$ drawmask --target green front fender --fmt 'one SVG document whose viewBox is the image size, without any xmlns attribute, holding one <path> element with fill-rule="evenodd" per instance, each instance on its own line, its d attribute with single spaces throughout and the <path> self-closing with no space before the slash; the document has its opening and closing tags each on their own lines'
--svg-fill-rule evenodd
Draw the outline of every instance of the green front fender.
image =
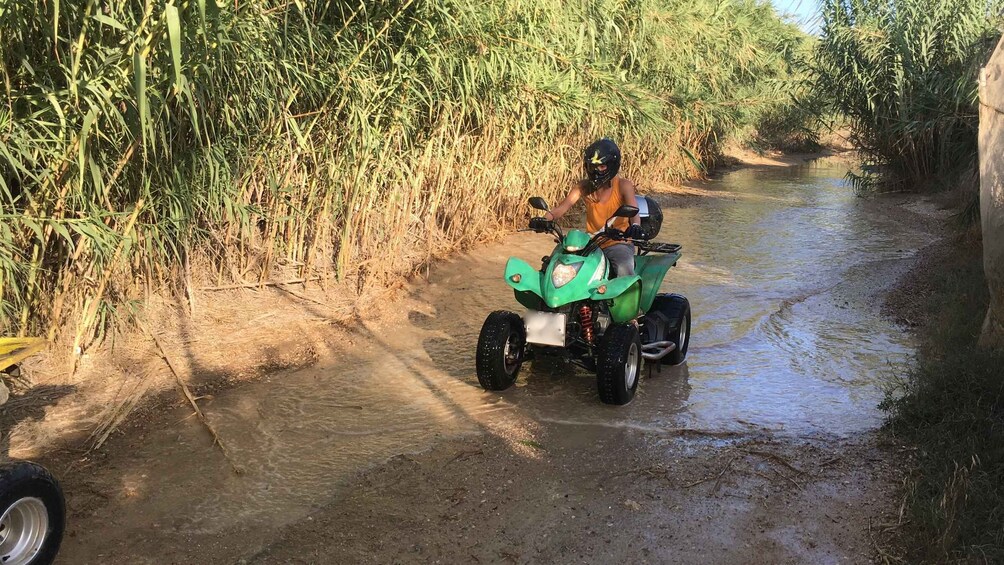
<svg viewBox="0 0 1004 565">
<path fill-rule="evenodd" d="M 524 261 L 511 256 L 506 265 L 505 272 L 505 279 L 507 284 L 514 289 L 516 300 L 525 307 L 536 310 L 542 309 L 542 274 Z M 518 274 L 518 282 L 514 280 Z"/>
<path fill-rule="evenodd" d="M 602 295 L 596 290 L 592 291 L 590 298 L 594 300 L 611 300 L 610 311 L 611 317 L 615 323 L 625 323 L 638 317 L 642 286 L 641 279 L 637 274 L 632 276 L 618 277 L 610 280 L 605 284 L 606 290 Z"/>
</svg>

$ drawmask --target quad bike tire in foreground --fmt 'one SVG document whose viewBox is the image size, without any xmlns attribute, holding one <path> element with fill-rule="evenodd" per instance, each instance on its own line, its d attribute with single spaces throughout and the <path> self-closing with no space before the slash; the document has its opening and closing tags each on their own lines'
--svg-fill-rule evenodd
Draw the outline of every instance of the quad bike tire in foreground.
<svg viewBox="0 0 1004 565">
<path fill-rule="evenodd" d="M 518 258 L 510 258 L 506 266 L 505 280 L 514 290 L 516 300 L 527 309 L 523 316 L 511 311 L 494 311 L 485 320 L 478 342 L 476 364 L 479 383 L 487 390 L 500 391 L 513 386 L 524 359 L 547 355 L 558 356 L 596 373 L 598 395 L 605 404 L 624 405 L 632 400 L 638 388 L 643 360 L 664 365 L 679 365 L 685 361 L 690 339 L 691 315 L 688 299 L 678 294 L 659 294 L 658 290 L 666 274 L 681 256 L 681 245 L 627 238 L 624 233 L 609 227 L 615 217 L 629 218 L 639 213 L 639 207 L 622 206 L 608 222 L 605 230 L 591 236 L 579 230 L 572 230 L 565 234 L 552 222 L 535 217 L 529 231 L 553 234 L 557 245 L 538 270 Z M 611 240 L 629 242 L 636 246 L 635 275 L 614 278 L 600 245 Z M 654 202 L 639 196 L 639 205 L 658 214 L 657 230 L 662 218 Z M 542 198 L 530 198 L 531 207 L 548 210 Z"/>
<path fill-rule="evenodd" d="M 44 565 L 52 563 L 58 553 L 65 527 L 65 502 L 63 493 L 56 479 L 43 466 L 25 461 L 7 461 L 0 464 L 0 565 Z M 0 338 L 0 371 L 5 371 L 45 346 L 45 341 L 37 338 Z M 6 386 L 0 381 L 3 402 L 7 400 L 8 392 Z"/>
</svg>

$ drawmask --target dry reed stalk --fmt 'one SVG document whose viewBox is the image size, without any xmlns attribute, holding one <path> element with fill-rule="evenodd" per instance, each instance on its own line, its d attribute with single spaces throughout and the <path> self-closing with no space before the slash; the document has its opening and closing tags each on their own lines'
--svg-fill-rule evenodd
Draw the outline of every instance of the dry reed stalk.
<svg viewBox="0 0 1004 565">
<path fill-rule="evenodd" d="M 195 289 L 201 291 L 219 291 L 224 290 L 247 289 L 275 286 L 301 284 L 312 281 L 323 280 L 322 276 L 316 276 L 312 277 L 308 277 L 293 279 L 286 281 L 267 281 L 259 283 L 251 283 L 235 284 L 216 286 L 200 287 Z"/>
<path fill-rule="evenodd" d="M 140 325 L 144 332 L 153 340 L 160 352 L 162 357 L 175 378 L 176 382 L 193 409 L 195 414 L 203 425 L 209 432 L 213 438 L 215 446 L 218 446 L 221 452 L 230 465 L 235 474 L 240 475 L 244 473 L 243 468 L 238 465 L 230 453 L 216 429 L 214 428 L 198 405 L 195 399 L 181 375 L 157 336 L 157 335 L 149 331 L 147 327 Z"/>
<path fill-rule="evenodd" d="M 52 313 L 50 317 L 50 325 L 47 334 L 47 339 L 50 343 L 54 341 L 61 321 L 64 301 L 69 292 L 74 277 L 72 272 L 64 272 L 62 275 L 62 289 L 54 295 Z M 70 263 L 75 264 L 88 247 L 90 242 L 88 239 L 83 239 L 77 244 L 72 257 Z"/>
<path fill-rule="evenodd" d="M 103 416 L 100 422 L 88 437 L 93 441 L 88 451 L 98 449 L 103 445 L 114 431 L 119 428 L 126 419 L 135 409 L 150 387 L 152 380 L 143 375 L 133 389 L 122 402 L 114 403 L 107 408 L 107 416 Z"/>
<path fill-rule="evenodd" d="M 282 285 L 276 285 L 276 288 L 293 296 L 302 300 L 316 304 L 325 307 L 329 307 L 330 305 L 326 303 L 319 301 L 287 288 Z"/>
<path fill-rule="evenodd" d="M 116 249 L 101 275 L 97 289 L 91 298 L 89 305 L 82 315 L 74 340 L 73 353 L 79 357 L 84 341 L 84 335 L 89 331 L 93 335 L 93 325 L 98 306 L 104 294 L 106 286 L 117 263 L 125 242 L 133 228 L 144 203 L 144 199 L 139 199 L 121 235 L 121 239 Z M 76 370 L 77 365 L 75 361 L 72 373 Z"/>
<path fill-rule="evenodd" d="M 805 472 L 795 467 L 784 458 L 776 454 L 767 451 L 748 449 L 743 449 L 744 452 L 753 455 L 775 461 L 790 470 L 800 475 L 804 475 Z"/>
</svg>

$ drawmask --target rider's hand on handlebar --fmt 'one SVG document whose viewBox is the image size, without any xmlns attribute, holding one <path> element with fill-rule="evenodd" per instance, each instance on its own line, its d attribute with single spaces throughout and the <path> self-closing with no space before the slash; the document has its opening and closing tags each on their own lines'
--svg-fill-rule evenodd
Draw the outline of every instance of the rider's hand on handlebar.
<svg viewBox="0 0 1004 565">
<path fill-rule="evenodd" d="M 634 239 L 646 240 L 648 239 L 647 235 L 641 226 L 637 224 L 632 224 L 624 234 L 627 238 Z"/>
<path fill-rule="evenodd" d="M 552 231 L 554 227 L 554 222 L 543 217 L 535 217 L 530 219 L 529 226 L 530 229 L 537 232 L 545 232 Z"/>
<path fill-rule="evenodd" d="M 607 226 L 601 234 L 611 239 L 623 239 L 625 234 L 620 230 L 611 226 Z"/>
</svg>

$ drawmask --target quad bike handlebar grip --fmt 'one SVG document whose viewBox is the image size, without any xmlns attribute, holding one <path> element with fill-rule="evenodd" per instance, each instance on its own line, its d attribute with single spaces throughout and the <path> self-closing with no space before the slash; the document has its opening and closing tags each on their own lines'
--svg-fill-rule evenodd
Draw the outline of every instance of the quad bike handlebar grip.
<svg viewBox="0 0 1004 565">
<path fill-rule="evenodd" d="M 530 219 L 529 226 L 530 229 L 537 232 L 547 232 L 553 230 L 554 226 L 554 222 L 543 217 L 535 217 Z"/>
</svg>

